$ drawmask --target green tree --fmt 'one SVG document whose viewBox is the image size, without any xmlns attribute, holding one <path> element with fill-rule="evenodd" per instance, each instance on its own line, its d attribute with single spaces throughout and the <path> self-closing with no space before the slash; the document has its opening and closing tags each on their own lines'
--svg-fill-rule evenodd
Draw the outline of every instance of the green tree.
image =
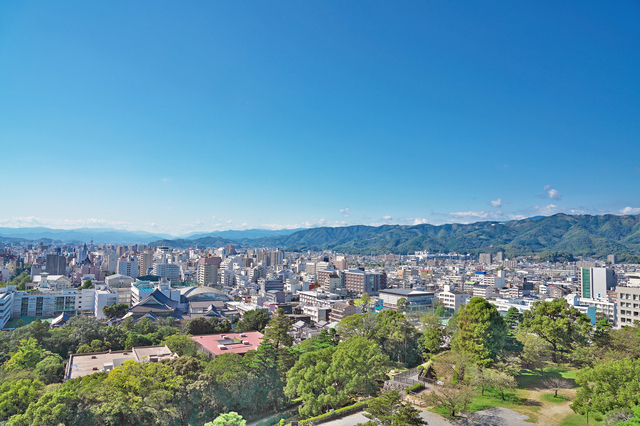
<svg viewBox="0 0 640 426">
<path fill-rule="evenodd" d="M 185 333 L 192 335 L 198 335 L 213 334 L 213 328 L 206 318 L 202 317 L 198 317 L 189 320 L 185 326 Z"/>
<path fill-rule="evenodd" d="M 421 337 L 418 331 L 408 319 L 402 314 L 392 310 L 388 310 L 377 314 L 375 318 L 376 322 L 373 338 L 376 343 L 380 346 L 382 353 L 388 356 L 392 360 L 398 363 L 412 367 L 418 365 L 422 359 L 422 351 L 419 342 Z"/>
<path fill-rule="evenodd" d="M 403 313 L 407 311 L 408 306 L 408 302 L 406 298 L 401 298 L 397 300 L 397 312 Z"/>
<path fill-rule="evenodd" d="M 24 379 L 23 380 L 3 382 L 0 386 L 0 421 L 7 421 L 11 416 L 24 413 L 30 404 L 37 399 L 38 393 L 43 385 L 41 381 Z"/>
<path fill-rule="evenodd" d="M 550 344 L 553 363 L 558 362 L 558 355 L 562 353 L 570 353 L 574 347 L 584 345 L 588 342 L 592 329 L 591 321 L 587 316 L 568 304 L 565 299 L 555 299 L 551 302 L 543 301 L 535 302 L 530 310 L 525 312 L 520 327 L 524 331 L 535 334 Z"/>
<path fill-rule="evenodd" d="M 384 393 L 380 396 L 371 400 L 364 415 L 369 421 L 363 424 L 357 426 L 420 426 L 428 424 L 420 417 L 420 411 L 411 405 L 402 401 L 402 396 L 398 390 L 391 390 Z"/>
<path fill-rule="evenodd" d="M 266 328 L 263 340 L 272 342 L 275 349 L 279 349 L 281 347 L 290 347 L 293 343 L 293 337 L 288 333 L 291 326 L 292 322 L 284 313 L 283 309 L 278 309 L 276 313 L 269 322 Z"/>
<path fill-rule="evenodd" d="M 514 330 L 516 329 L 523 318 L 523 316 L 520 312 L 516 307 L 511 307 L 507 312 L 507 313 L 504 318 L 510 329 Z"/>
<path fill-rule="evenodd" d="M 444 339 L 444 331 L 440 325 L 439 320 L 439 316 L 436 314 L 428 314 L 423 316 L 421 320 L 424 332 L 422 341 L 423 345 L 423 355 L 424 359 L 428 359 L 434 355 L 440 352 Z"/>
<path fill-rule="evenodd" d="M 460 314 L 458 324 L 458 330 L 454 336 L 454 344 L 462 351 L 472 356 L 479 365 L 488 366 L 501 352 L 505 344 L 507 333 L 507 326 L 502 317 L 495 306 L 483 298 L 475 297 L 470 300 L 468 305 L 464 307 Z"/>
<path fill-rule="evenodd" d="M 520 355 L 523 364 L 532 371 L 538 369 L 539 369 L 542 374 L 545 365 L 545 361 L 550 354 L 551 350 L 550 344 L 546 341 L 534 334 L 520 331 L 515 335 L 517 339 L 523 345 L 523 349 Z"/>
<path fill-rule="evenodd" d="M 195 357 L 197 354 L 197 345 L 190 335 L 175 334 L 170 336 L 169 336 L 162 341 L 162 344 L 167 345 L 171 351 L 176 353 L 180 356 L 191 356 Z"/>
<path fill-rule="evenodd" d="M 336 326 L 337 333 L 344 339 L 351 337 L 360 336 L 368 338 L 373 338 L 376 332 L 377 320 L 377 314 L 372 312 L 364 314 L 359 314 L 351 315 L 342 319 Z"/>
<path fill-rule="evenodd" d="M 44 357 L 45 353 L 42 347 L 40 346 L 35 338 L 30 338 L 27 340 L 20 340 L 20 343 L 16 351 L 9 354 L 10 358 L 3 366 L 4 370 L 8 371 L 12 371 L 16 369 L 24 369 L 33 370 L 36 366 Z"/>
<path fill-rule="evenodd" d="M 94 286 L 92 282 L 92 280 L 88 279 L 87 280 L 86 279 L 81 287 L 80 285 L 80 289 L 90 289 L 94 288 Z"/>
<path fill-rule="evenodd" d="M 62 380 L 65 368 L 65 362 L 58 354 L 51 354 L 38 363 L 34 369 L 34 373 L 39 380 L 46 384 L 50 384 L 59 382 Z"/>
<path fill-rule="evenodd" d="M 640 425 L 640 406 L 636 406 L 632 408 L 633 416 L 627 420 L 617 423 L 616 422 L 616 426 L 636 426 Z"/>
<path fill-rule="evenodd" d="M 595 411 L 603 413 L 619 408 L 630 408 L 640 404 L 640 359 L 626 359 L 597 364 L 593 367 L 589 367 L 579 370 L 576 376 L 576 382 L 579 387 L 571 407 L 577 413 L 593 412 Z"/>
<path fill-rule="evenodd" d="M 120 318 L 124 316 L 127 312 L 130 307 L 126 304 L 117 304 L 113 305 L 109 305 L 103 306 L 102 311 L 107 318 L 111 318 L 115 317 Z"/>
<path fill-rule="evenodd" d="M 206 423 L 205 426 L 246 426 L 246 421 L 238 413 L 234 412 L 230 412 L 228 413 L 222 414 L 216 418 L 213 422 Z"/>
<path fill-rule="evenodd" d="M 240 332 L 255 331 L 263 331 L 265 328 L 269 320 L 269 315 L 267 311 L 263 309 L 256 309 L 258 310 L 249 311 L 245 313 L 242 319 L 236 325 L 236 330 Z"/>
<path fill-rule="evenodd" d="M 374 395 L 386 378 L 389 362 L 389 358 L 382 354 L 378 345 L 374 342 L 362 337 L 352 337 L 334 347 L 303 354 L 293 367 L 287 374 L 287 385 L 285 389 L 285 395 L 305 403 L 299 410 L 302 415 L 306 416 L 319 414 L 330 409 L 336 409 L 351 402 L 357 397 L 364 397 Z"/>
<path fill-rule="evenodd" d="M 156 424 L 158 420 L 166 417 L 170 418 L 175 417 L 175 408 L 170 402 L 173 397 L 173 393 L 179 386 L 179 382 L 172 368 L 164 363 L 147 363 L 143 364 L 133 361 L 126 361 L 120 366 L 111 371 L 96 395 L 97 403 L 92 410 L 99 421 L 108 424 Z"/>
</svg>

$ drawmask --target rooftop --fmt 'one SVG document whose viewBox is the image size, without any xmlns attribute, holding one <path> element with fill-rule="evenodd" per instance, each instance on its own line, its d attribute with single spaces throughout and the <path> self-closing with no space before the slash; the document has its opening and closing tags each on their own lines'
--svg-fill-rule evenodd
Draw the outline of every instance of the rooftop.
<svg viewBox="0 0 640 426">
<path fill-rule="evenodd" d="M 108 371 L 119 366 L 124 362 L 130 360 L 138 362 L 156 362 L 165 359 L 172 359 L 178 357 L 165 345 L 163 346 L 135 347 L 130 350 L 101 352 L 77 354 L 72 354 L 69 361 L 65 374 L 65 380 L 69 380 L 99 372 Z"/>
<path fill-rule="evenodd" d="M 250 350 L 254 350 L 258 348 L 263 338 L 263 334 L 256 331 L 241 333 L 231 333 L 193 336 L 192 338 L 195 342 L 216 356 L 226 353 L 235 353 L 243 355 Z"/>
</svg>

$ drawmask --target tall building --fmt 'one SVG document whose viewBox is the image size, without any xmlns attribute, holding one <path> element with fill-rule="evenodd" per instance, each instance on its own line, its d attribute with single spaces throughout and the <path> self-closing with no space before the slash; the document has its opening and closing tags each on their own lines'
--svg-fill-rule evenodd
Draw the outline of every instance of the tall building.
<svg viewBox="0 0 640 426">
<path fill-rule="evenodd" d="M 611 264 L 616 264 L 617 260 L 617 258 L 615 254 L 611 254 L 607 256 L 607 262 Z"/>
<path fill-rule="evenodd" d="M 614 270 L 610 268 L 603 268 L 583 267 L 578 270 L 578 284 L 580 288 L 580 293 L 582 298 L 603 298 L 607 297 L 607 290 L 611 290 L 617 283 Z"/>
<path fill-rule="evenodd" d="M 153 265 L 152 275 L 160 277 L 164 277 L 168 279 L 172 282 L 180 282 L 180 268 L 177 264 L 161 263 L 157 263 Z"/>
<path fill-rule="evenodd" d="M 218 269 L 222 260 L 220 257 L 209 257 L 207 258 L 203 258 L 198 261 L 198 265 L 197 274 L 198 283 L 204 286 L 213 286 L 217 285 L 218 281 Z"/>
<path fill-rule="evenodd" d="M 153 252 L 144 250 L 144 252 L 140 253 L 139 258 L 139 276 L 143 276 L 148 275 L 149 269 L 153 267 L 154 259 Z"/>
<path fill-rule="evenodd" d="M 489 253 L 480 253 L 479 256 L 479 263 L 484 264 L 488 264 L 486 265 L 492 264 L 492 255 Z"/>
<path fill-rule="evenodd" d="M 269 253 L 270 266 L 282 265 L 284 260 L 284 253 L 281 249 L 277 249 L 270 252 Z"/>
<path fill-rule="evenodd" d="M 53 254 L 47 254 L 46 259 L 46 270 L 49 275 L 66 275 L 66 260 L 64 256 Z"/>
<path fill-rule="evenodd" d="M 229 255 L 233 255 L 237 254 L 235 248 L 232 244 L 230 244 L 225 247 Z"/>
<path fill-rule="evenodd" d="M 118 261 L 117 268 L 117 274 L 128 276 L 132 278 L 137 278 L 139 273 L 139 269 L 138 260 L 136 256 L 127 256 L 129 257 L 122 258 Z"/>
<path fill-rule="evenodd" d="M 503 252 L 499 251 L 501 252 L 497 252 L 494 260 L 496 263 L 500 263 L 504 261 L 504 257 Z"/>
</svg>

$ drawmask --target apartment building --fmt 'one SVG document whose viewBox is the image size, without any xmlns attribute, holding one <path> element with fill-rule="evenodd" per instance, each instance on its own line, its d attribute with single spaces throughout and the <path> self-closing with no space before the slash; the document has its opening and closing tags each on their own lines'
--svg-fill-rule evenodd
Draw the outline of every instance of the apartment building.
<svg viewBox="0 0 640 426">
<path fill-rule="evenodd" d="M 360 297 L 365 292 L 371 295 L 376 294 L 380 291 L 387 288 L 387 277 L 386 272 L 355 270 L 350 270 L 345 272 L 345 286 L 347 291 Z"/>
<path fill-rule="evenodd" d="M 617 311 L 618 326 L 632 325 L 635 321 L 640 321 L 640 287 L 628 287 L 618 286 L 616 289 L 618 303 L 617 301 L 618 308 Z"/>
</svg>

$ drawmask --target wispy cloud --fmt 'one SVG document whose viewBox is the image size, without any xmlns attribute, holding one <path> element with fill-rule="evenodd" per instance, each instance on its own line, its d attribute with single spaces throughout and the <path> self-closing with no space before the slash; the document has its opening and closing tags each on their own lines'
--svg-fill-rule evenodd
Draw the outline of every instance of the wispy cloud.
<svg viewBox="0 0 640 426">
<path fill-rule="evenodd" d="M 384 220 L 390 220 L 393 218 L 389 215 L 386 215 L 381 218 Z"/>
<path fill-rule="evenodd" d="M 116 221 L 110 221 L 96 218 L 76 219 L 50 219 L 33 216 L 24 217 L 0 218 L 0 226 L 13 228 L 28 227 L 47 227 L 63 229 L 73 229 L 89 227 L 90 228 L 107 228 L 130 229 L 132 225 L 128 222 Z"/>
<path fill-rule="evenodd" d="M 343 216 L 344 217 L 349 217 L 350 215 L 349 209 L 347 206 L 346 208 L 342 209 L 339 211 Z"/>
<path fill-rule="evenodd" d="M 539 195 L 539 198 L 546 198 L 557 201 L 562 199 L 562 197 L 560 193 L 550 185 L 545 185 L 543 189 L 547 193 Z"/>
<path fill-rule="evenodd" d="M 502 205 L 502 200 L 503 199 L 499 198 L 498 199 L 490 201 L 490 204 L 494 207 L 501 207 Z"/>
</svg>

